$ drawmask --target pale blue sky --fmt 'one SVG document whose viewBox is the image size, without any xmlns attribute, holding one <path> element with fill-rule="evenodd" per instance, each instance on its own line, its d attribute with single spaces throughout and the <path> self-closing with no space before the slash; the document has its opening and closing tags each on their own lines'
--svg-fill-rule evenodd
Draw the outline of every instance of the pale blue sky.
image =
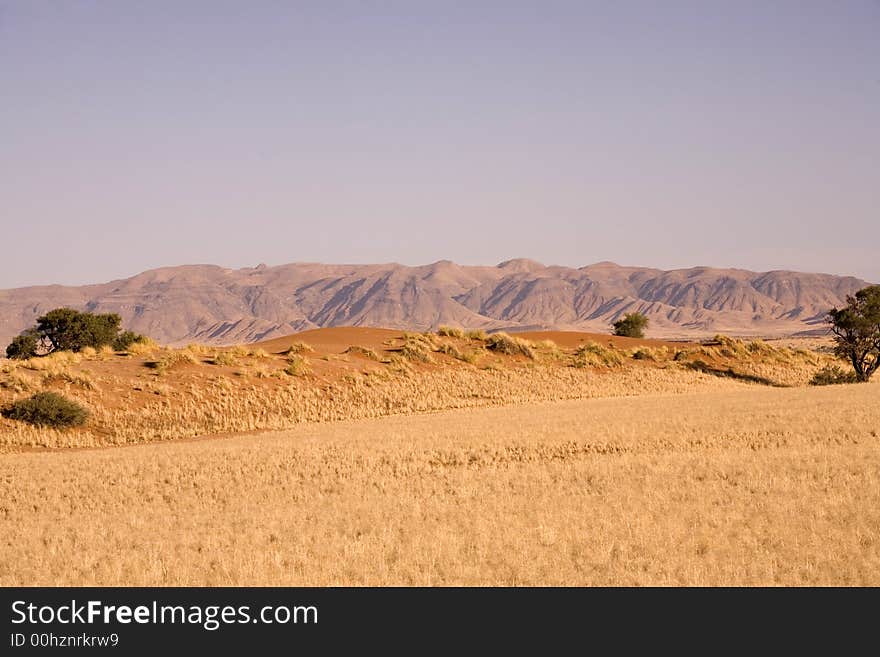
<svg viewBox="0 0 880 657">
<path fill-rule="evenodd" d="M 600 260 L 665 268 L 704 265 L 838 272 L 880 282 L 880 5 L 879 1 L 463 2 L 392 2 L 0 0 L 0 288 L 42 283 L 96 283 L 162 265 L 211 263 L 234 267 L 302 261 L 494 264 L 514 256 L 576 267 Z"/>
</svg>

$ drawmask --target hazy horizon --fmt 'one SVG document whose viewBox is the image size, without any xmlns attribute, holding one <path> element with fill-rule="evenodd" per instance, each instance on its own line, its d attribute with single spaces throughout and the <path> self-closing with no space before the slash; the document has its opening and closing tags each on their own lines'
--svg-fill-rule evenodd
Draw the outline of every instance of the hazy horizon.
<svg viewBox="0 0 880 657">
<path fill-rule="evenodd" d="M 601 261 L 666 270 L 696 266 L 831 273 L 880 283 L 880 164 L 880 71 L 880 3 L 870 0 L 839 2 L 648 2 L 448 3 L 308 3 L 250 2 L 52 3 L 0 0 L 0 188 L 3 252 L 0 289 L 34 285 L 102 283 L 166 265 L 211 264 L 233 268 L 294 262 L 427 264 L 447 259 L 463 265 L 491 265 L 520 256 L 551 265 L 579 267 Z"/>
</svg>

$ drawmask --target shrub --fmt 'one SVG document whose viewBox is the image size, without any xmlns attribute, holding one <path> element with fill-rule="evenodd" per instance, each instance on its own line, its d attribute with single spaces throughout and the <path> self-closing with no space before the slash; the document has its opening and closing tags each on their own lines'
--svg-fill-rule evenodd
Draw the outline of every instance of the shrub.
<svg viewBox="0 0 880 657">
<path fill-rule="evenodd" d="M 507 355 L 522 355 L 534 360 L 535 356 L 531 343 L 528 340 L 517 338 L 503 332 L 499 332 L 488 336 L 487 340 L 486 349 Z"/>
<path fill-rule="evenodd" d="M 32 330 L 28 330 L 13 339 L 6 349 L 6 358 L 22 360 L 28 359 L 37 356 L 38 352 L 38 338 L 36 332 Z"/>
<path fill-rule="evenodd" d="M 188 348 L 182 350 L 172 351 L 162 357 L 157 361 L 148 361 L 144 365 L 161 373 L 179 364 L 194 364 L 199 363 L 197 359 Z"/>
<path fill-rule="evenodd" d="M 626 314 L 623 318 L 613 323 L 613 333 L 617 336 L 639 338 L 643 338 L 645 329 L 649 322 L 648 318 L 640 313 L 636 312 Z"/>
<path fill-rule="evenodd" d="M 238 360 L 232 351 L 220 350 L 215 353 L 211 359 L 211 363 L 219 366 L 234 367 L 238 365 Z"/>
<path fill-rule="evenodd" d="M 438 351 L 458 360 L 471 364 L 475 364 L 478 359 L 478 354 L 474 352 L 465 352 L 459 349 L 454 344 L 442 343 L 438 349 Z"/>
<path fill-rule="evenodd" d="M 40 392 L 27 399 L 16 401 L 2 410 L 2 415 L 9 419 L 26 422 L 34 425 L 61 428 L 80 426 L 86 423 L 90 413 L 81 405 L 54 392 Z"/>
<path fill-rule="evenodd" d="M 287 349 L 282 352 L 285 355 L 293 355 L 305 353 L 311 353 L 315 351 L 311 346 L 306 343 L 300 341 L 292 343 Z"/>
<path fill-rule="evenodd" d="M 810 385 L 819 386 L 841 384 L 856 383 L 858 378 L 855 372 L 846 371 L 837 365 L 827 365 L 816 373 L 810 381 Z"/>
<path fill-rule="evenodd" d="M 438 335 L 442 336 L 458 338 L 462 338 L 466 335 L 463 329 L 456 327 L 444 326 L 440 326 L 437 331 Z"/>
<path fill-rule="evenodd" d="M 129 346 L 126 352 L 131 355 L 141 355 L 153 352 L 157 349 L 157 345 L 151 340 L 148 338 L 143 341 L 136 342 Z"/>
<path fill-rule="evenodd" d="M 307 375 L 311 371 L 306 358 L 300 355 L 294 354 L 289 354 L 287 360 L 288 360 L 288 364 L 284 371 L 288 375 L 297 377 Z"/>
<path fill-rule="evenodd" d="M 485 341 L 488 337 L 486 331 L 479 329 L 470 330 L 465 333 L 464 337 L 470 340 L 474 340 Z"/>
<path fill-rule="evenodd" d="M 623 364 L 623 358 L 620 353 L 613 349 L 604 347 L 595 342 L 591 341 L 579 347 L 574 353 L 574 357 L 573 366 L 581 368 L 591 366 L 596 366 L 615 367 Z"/>
<path fill-rule="evenodd" d="M 400 351 L 401 356 L 407 360 L 428 363 L 433 362 L 428 349 L 423 342 L 416 340 L 408 340 L 403 346 Z"/>
<path fill-rule="evenodd" d="M 115 351 L 127 351 L 133 344 L 145 342 L 147 337 L 129 330 L 126 330 L 119 333 L 113 341 L 111 345 Z"/>
<path fill-rule="evenodd" d="M 636 360 L 640 360 L 657 361 L 656 354 L 651 348 L 642 347 L 634 351 L 631 357 Z"/>
<path fill-rule="evenodd" d="M 688 349 L 680 349 L 676 350 L 674 355 L 673 360 L 677 362 L 685 361 L 692 352 Z"/>
<path fill-rule="evenodd" d="M 375 350 L 365 347 L 357 345 L 352 345 L 347 348 L 344 353 L 363 357 L 375 361 L 381 361 L 381 358 Z"/>
</svg>

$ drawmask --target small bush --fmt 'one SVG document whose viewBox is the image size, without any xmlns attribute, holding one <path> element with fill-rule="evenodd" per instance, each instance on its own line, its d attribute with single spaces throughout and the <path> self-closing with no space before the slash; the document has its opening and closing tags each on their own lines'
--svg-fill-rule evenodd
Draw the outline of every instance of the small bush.
<svg viewBox="0 0 880 657">
<path fill-rule="evenodd" d="M 145 342 L 147 337 L 129 330 L 125 330 L 120 332 L 113 341 L 111 345 L 115 351 L 127 351 L 133 344 Z"/>
<path fill-rule="evenodd" d="M 79 426 L 84 425 L 89 416 L 89 411 L 76 402 L 52 392 L 40 392 L 27 399 L 16 401 L 2 410 L 2 415 L 9 419 L 16 420 L 39 426 L 46 426 L 60 428 Z"/>
<path fill-rule="evenodd" d="M 311 370 L 305 357 L 297 354 L 289 354 L 287 359 L 288 363 L 287 367 L 284 369 L 284 373 L 293 376 L 299 377 L 309 374 Z"/>
<path fill-rule="evenodd" d="M 656 361 L 657 359 L 655 351 L 649 348 L 643 347 L 634 351 L 632 355 L 632 359 L 639 360 Z"/>
<path fill-rule="evenodd" d="M 344 353 L 363 357 L 375 361 L 381 361 L 381 358 L 375 350 L 365 347 L 357 345 L 352 345 L 346 349 Z"/>
<path fill-rule="evenodd" d="M 215 353 L 211 359 L 212 364 L 220 366 L 233 367 L 237 366 L 240 363 L 232 351 L 220 350 Z"/>
<path fill-rule="evenodd" d="M 479 329 L 470 330 L 465 333 L 465 338 L 470 340 L 474 340 L 485 341 L 488 337 L 487 333 L 483 330 Z"/>
<path fill-rule="evenodd" d="M 307 353 L 311 353 L 315 351 L 311 346 L 306 343 L 300 341 L 292 343 L 287 349 L 283 351 L 283 355 L 293 355 Z"/>
<path fill-rule="evenodd" d="M 764 341 L 760 339 L 756 339 L 748 343 L 746 347 L 750 353 L 756 354 L 772 352 L 774 350 L 773 347 L 768 344 Z"/>
<path fill-rule="evenodd" d="M 620 353 L 613 349 L 604 347 L 595 342 L 591 341 L 577 348 L 574 354 L 573 366 L 581 368 L 591 366 L 597 366 L 614 367 L 622 365 L 624 361 Z"/>
<path fill-rule="evenodd" d="M 31 331 L 27 331 L 15 337 L 6 349 L 6 356 L 11 359 L 24 360 L 37 356 L 38 348 L 38 339 L 36 333 Z"/>
<path fill-rule="evenodd" d="M 677 362 L 685 361 L 690 356 L 691 352 L 689 349 L 679 349 L 681 350 L 676 350 L 674 355 L 673 360 Z"/>
<path fill-rule="evenodd" d="M 407 360 L 428 363 L 433 362 L 427 347 L 423 342 L 416 340 L 408 340 L 403 346 L 400 351 L 401 356 Z"/>
<path fill-rule="evenodd" d="M 816 373 L 810 381 L 810 385 L 818 386 L 855 383 L 859 380 L 854 372 L 847 371 L 836 365 L 827 365 Z"/>
<path fill-rule="evenodd" d="M 535 356 L 531 343 L 527 340 L 514 337 L 504 332 L 500 332 L 488 336 L 487 340 L 486 349 L 507 355 L 522 355 L 534 360 Z"/>
<path fill-rule="evenodd" d="M 157 361 L 148 361 L 144 365 L 161 373 L 179 364 L 194 364 L 199 363 L 197 359 L 192 353 L 189 348 L 181 350 L 171 351 Z"/>
<path fill-rule="evenodd" d="M 474 352 L 465 352 L 459 349 L 454 344 L 442 343 L 438 349 L 438 351 L 458 360 L 471 364 L 475 364 L 478 359 L 478 354 Z"/>
<path fill-rule="evenodd" d="M 447 337 L 462 338 L 466 335 L 463 329 L 457 327 L 445 326 L 440 326 L 437 331 L 438 335 Z"/>
<path fill-rule="evenodd" d="M 129 355 L 141 355 L 153 352 L 158 348 L 155 342 L 148 338 L 147 339 L 133 343 L 126 350 Z"/>
</svg>

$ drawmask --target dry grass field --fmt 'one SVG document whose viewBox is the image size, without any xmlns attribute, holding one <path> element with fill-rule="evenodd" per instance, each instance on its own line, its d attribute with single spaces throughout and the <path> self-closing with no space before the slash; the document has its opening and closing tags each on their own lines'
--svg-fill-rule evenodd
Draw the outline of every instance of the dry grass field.
<svg viewBox="0 0 880 657">
<path fill-rule="evenodd" d="M 806 387 L 811 376 L 831 359 L 822 345 L 747 343 L 723 338 L 710 344 L 676 344 L 567 333 L 500 338 L 451 330 L 431 335 L 364 329 L 330 329 L 245 348 L 172 350 L 151 346 L 128 353 L 66 354 L 0 367 L 0 403 L 41 390 L 58 390 L 88 406 L 93 418 L 85 428 L 58 432 L 3 419 L 0 428 L 0 585 L 753 585 L 880 585 L 880 384 Z"/>
<path fill-rule="evenodd" d="M 709 344 L 675 343 L 570 332 L 536 333 L 510 337 L 449 329 L 438 334 L 407 333 L 384 329 L 336 328 L 310 331 L 256 345 L 222 348 L 193 345 L 178 350 L 151 345 L 134 345 L 129 352 L 60 353 L 24 361 L 0 361 L 0 406 L 42 391 L 56 391 L 84 405 L 92 415 L 87 427 L 61 431 L 0 418 L 0 452 L 50 448 L 99 447 L 293 428 L 305 422 L 332 421 L 461 408 L 707 389 L 735 381 L 771 386 L 803 385 L 832 358 L 821 350 L 776 346 L 760 341 L 744 342 L 723 337 Z"/>
<path fill-rule="evenodd" d="M 0 459 L 0 585 L 370 585 L 511 584 L 880 585 L 880 384 L 785 389 L 725 381 L 713 390 L 622 398 L 578 400 L 303 425 L 290 432 L 98 450 L 8 454 Z"/>
</svg>

